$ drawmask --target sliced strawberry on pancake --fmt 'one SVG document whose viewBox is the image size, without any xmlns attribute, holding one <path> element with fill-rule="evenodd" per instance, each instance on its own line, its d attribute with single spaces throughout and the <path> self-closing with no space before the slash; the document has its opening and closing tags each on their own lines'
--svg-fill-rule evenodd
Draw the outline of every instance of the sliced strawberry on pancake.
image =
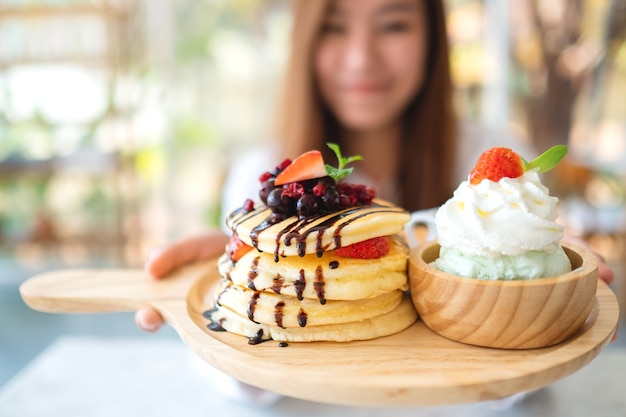
<svg viewBox="0 0 626 417">
<path fill-rule="evenodd" d="M 323 177 L 327 175 L 326 169 L 321 152 L 316 150 L 313 150 L 302 154 L 293 160 L 276 178 L 274 182 L 274 186 L 278 186 L 289 183 L 296 182 Z"/>
</svg>

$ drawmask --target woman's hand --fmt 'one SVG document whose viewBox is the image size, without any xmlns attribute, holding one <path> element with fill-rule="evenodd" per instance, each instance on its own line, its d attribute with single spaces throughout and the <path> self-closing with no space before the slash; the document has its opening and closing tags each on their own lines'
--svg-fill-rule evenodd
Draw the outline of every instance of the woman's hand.
<svg viewBox="0 0 626 417">
<path fill-rule="evenodd" d="M 610 284 L 614 281 L 615 277 L 614 271 L 607 265 L 603 257 L 599 254 L 584 240 L 580 238 L 566 233 L 563 238 L 564 241 L 572 243 L 582 247 L 586 248 L 596 255 L 598 262 L 598 277 L 606 283 Z"/>
<path fill-rule="evenodd" d="M 613 270 L 607 265 L 603 257 L 591 248 L 589 244 L 581 238 L 577 237 L 567 234 L 565 234 L 563 239 L 564 241 L 573 243 L 586 248 L 592 251 L 596 256 L 598 260 L 598 277 L 606 283 L 610 285 L 615 279 L 615 275 Z M 617 340 L 618 335 L 618 331 L 616 330 L 611 339 L 611 343 Z"/>
<path fill-rule="evenodd" d="M 166 246 L 156 249 L 151 253 L 146 263 L 145 268 L 146 272 L 156 279 L 164 277 L 177 268 L 187 264 L 217 256 L 223 252 L 229 238 L 222 231 L 215 230 L 202 235 L 186 238 L 175 242 Z M 135 315 L 135 323 L 142 329 L 146 331 L 153 332 L 159 329 L 164 323 L 163 319 L 159 313 L 153 308 L 147 307 L 137 311 Z"/>
</svg>

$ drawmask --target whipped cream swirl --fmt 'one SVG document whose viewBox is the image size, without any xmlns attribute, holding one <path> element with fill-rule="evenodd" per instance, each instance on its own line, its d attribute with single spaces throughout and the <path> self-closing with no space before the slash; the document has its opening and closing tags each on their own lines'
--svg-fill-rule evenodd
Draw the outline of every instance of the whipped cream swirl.
<svg viewBox="0 0 626 417">
<path fill-rule="evenodd" d="M 438 209 L 436 216 L 437 240 L 442 247 L 455 248 L 467 255 L 472 255 L 493 258 L 522 255 L 529 251 L 553 252 L 558 249 L 563 233 L 563 227 L 555 221 L 558 215 L 556 210 L 558 199 L 549 195 L 548 189 L 541 183 L 537 171 L 530 171 L 517 178 L 503 178 L 499 182 L 487 181 L 474 185 L 464 180 L 455 191 L 453 197 Z"/>
</svg>

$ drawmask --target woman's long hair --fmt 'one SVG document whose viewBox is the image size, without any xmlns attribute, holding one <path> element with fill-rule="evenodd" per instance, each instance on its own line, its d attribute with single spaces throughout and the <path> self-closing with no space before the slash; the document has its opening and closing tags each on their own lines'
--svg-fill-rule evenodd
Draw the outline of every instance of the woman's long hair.
<svg viewBox="0 0 626 417">
<path fill-rule="evenodd" d="M 444 9 L 440 0 L 423 0 L 429 26 L 428 38 L 429 42 L 426 74 L 422 88 L 409 104 L 403 116 L 404 128 L 402 151 L 398 182 L 401 200 L 396 202 L 410 211 L 438 206 L 451 196 L 454 185 L 451 178 L 456 154 L 457 125 L 452 102 L 452 85 L 450 76 L 448 46 Z M 314 66 L 314 53 L 323 20 L 331 0 L 295 0 L 293 10 L 293 23 L 290 59 L 286 69 L 281 106 L 278 113 L 278 134 L 282 142 L 283 157 L 291 157 L 312 149 L 329 152 L 325 142 L 341 142 L 339 125 L 323 102 L 315 85 Z M 333 160 L 329 153 L 324 159 Z"/>
</svg>

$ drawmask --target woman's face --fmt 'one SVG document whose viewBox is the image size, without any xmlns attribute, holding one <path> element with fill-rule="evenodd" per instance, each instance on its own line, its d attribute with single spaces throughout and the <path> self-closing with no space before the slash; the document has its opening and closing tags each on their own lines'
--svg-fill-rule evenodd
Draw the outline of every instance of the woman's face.
<svg viewBox="0 0 626 417">
<path fill-rule="evenodd" d="M 423 0 L 335 0 L 331 4 L 321 28 L 320 36 L 314 56 L 316 80 L 323 99 L 340 123 L 347 129 L 355 131 L 369 131 L 388 127 L 397 123 L 405 107 L 423 85 L 427 50 L 427 34 Z"/>
</svg>

